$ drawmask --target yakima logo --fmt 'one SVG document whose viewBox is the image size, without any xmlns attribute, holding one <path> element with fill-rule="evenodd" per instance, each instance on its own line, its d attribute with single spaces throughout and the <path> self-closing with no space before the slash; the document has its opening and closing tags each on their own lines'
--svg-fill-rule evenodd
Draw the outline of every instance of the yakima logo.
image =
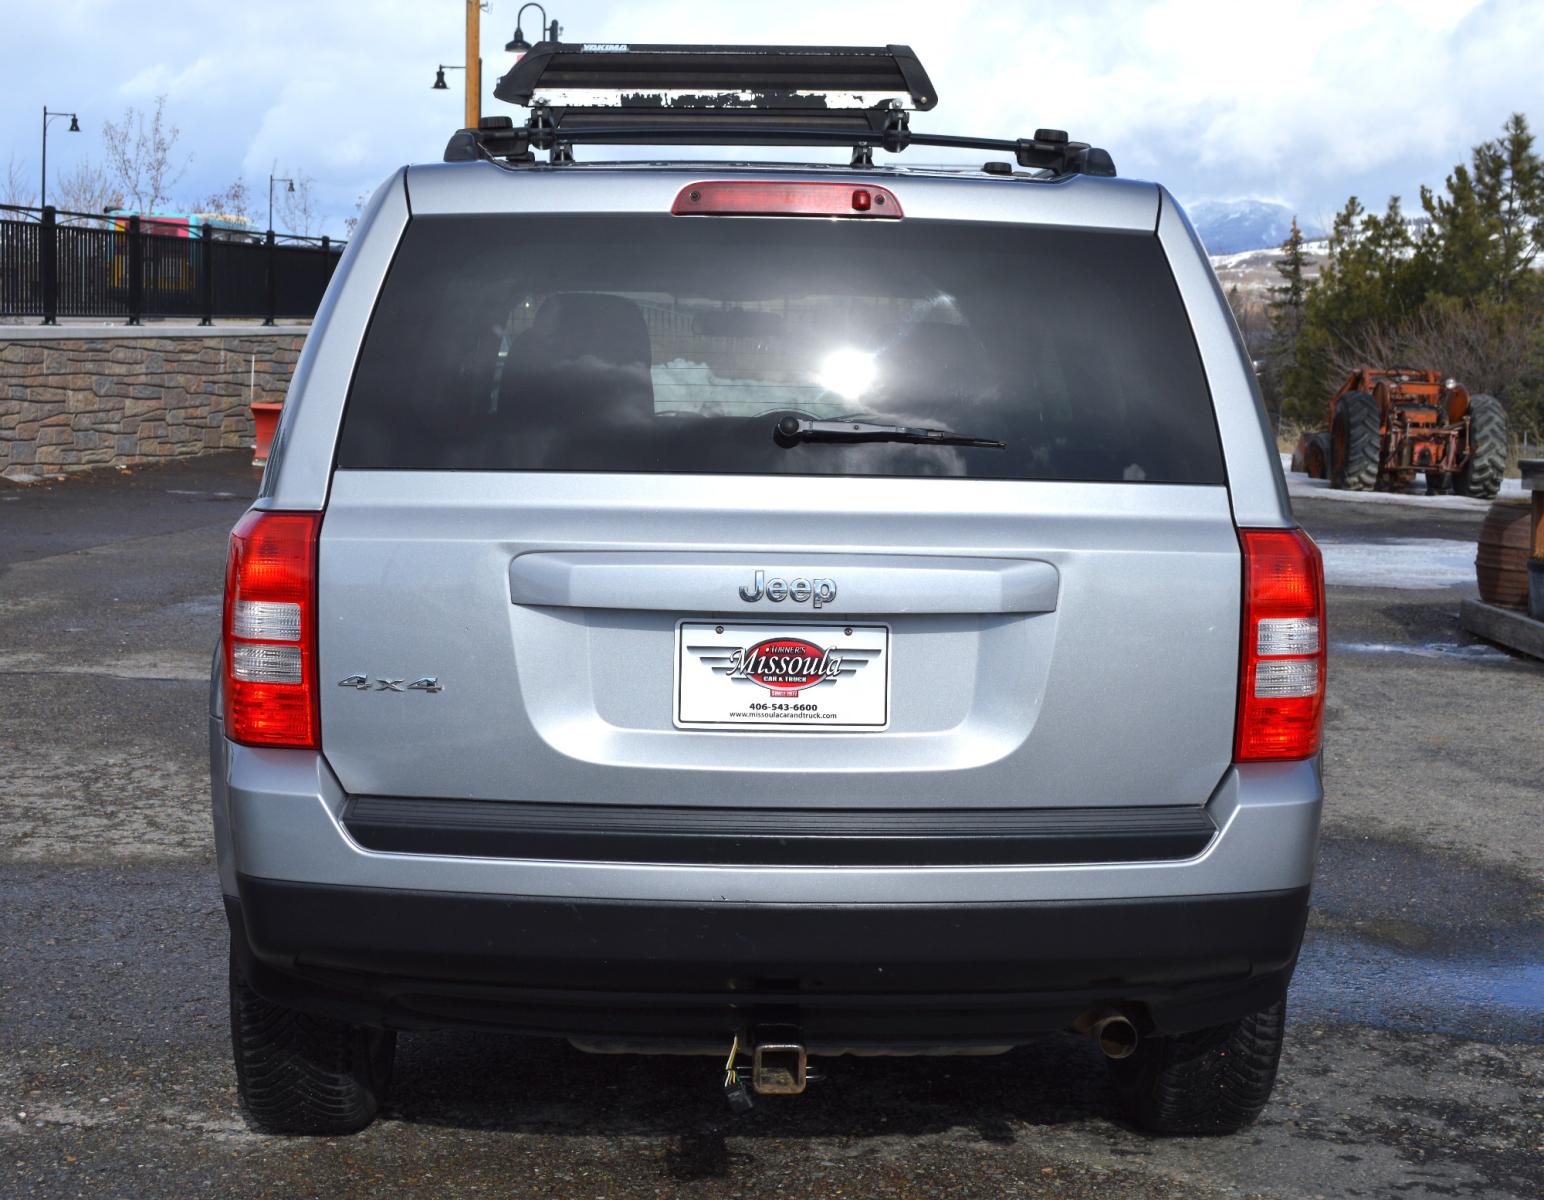
<svg viewBox="0 0 1544 1200">
<path fill-rule="evenodd" d="M 812 579 L 799 577 L 789 580 L 777 577 L 766 579 L 764 570 L 756 570 L 751 585 L 742 585 L 739 589 L 740 598 L 749 604 L 763 599 L 778 603 L 788 600 L 798 603 L 812 602 L 815 610 L 832 602 L 837 594 L 837 587 L 833 579 L 819 578 Z"/>
<path fill-rule="evenodd" d="M 765 640 L 753 646 L 734 650 L 730 658 L 729 678 L 749 680 L 772 691 L 775 696 L 792 696 L 804 689 L 829 680 L 834 680 L 841 674 L 842 660 L 840 656 L 803 639 L 790 637 L 778 637 Z"/>
</svg>

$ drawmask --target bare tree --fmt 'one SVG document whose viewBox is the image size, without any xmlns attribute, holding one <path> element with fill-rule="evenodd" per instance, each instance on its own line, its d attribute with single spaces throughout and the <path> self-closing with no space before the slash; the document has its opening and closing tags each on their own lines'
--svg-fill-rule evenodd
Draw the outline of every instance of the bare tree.
<svg viewBox="0 0 1544 1200">
<path fill-rule="evenodd" d="M 1257 294 L 1245 293 L 1236 284 L 1227 291 L 1227 300 L 1252 358 L 1262 359 L 1270 349 L 1271 329 L 1271 316 L 1267 302 Z"/>
<path fill-rule="evenodd" d="M 1371 325 L 1353 342 L 1338 342 L 1328 357 L 1322 387 L 1326 395 L 1334 395 L 1354 372 L 1364 367 L 1389 368 L 1408 366 L 1425 369 L 1426 364 L 1407 356 L 1409 323 L 1403 326 Z"/>
<path fill-rule="evenodd" d="M 240 218 L 255 223 L 254 198 L 245 180 L 239 178 L 222 190 L 209 194 L 196 204 L 196 210 L 200 212 Z"/>
<path fill-rule="evenodd" d="M 31 206 L 35 204 L 36 194 L 30 186 L 29 174 L 16 159 L 13 152 L 9 158 L 4 176 L 0 180 L 0 203 L 19 206 Z"/>
<path fill-rule="evenodd" d="M 1544 338 L 1544 312 L 1535 307 L 1504 313 L 1488 312 L 1471 305 L 1427 306 L 1401 329 L 1405 360 L 1434 368 L 1463 382 L 1471 391 L 1494 394 L 1508 401 L 1530 372 Z"/>
<path fill-rule="evenodd" d="M 172 190 L 186 172 L 192 156 L 176 152 L 181 130 L 165 121 L 166 96 L 157 96 L 153 110 L 149 115 L 131 106 L 126 109 L 121 123 L 104 122 L 103 134 L 108 157 L 107 170 L 110 179 L 134 209 L 141 212 L 153 212 L 170 202 Z"/>
<path fill-rule="evenodd" d="M 354 215 L 345 219 L 344 224 L 347 238 L 352 238 L 362 217 L 363 208 L 368 199 L 368 193 L 360 193 L 356 198 Z"/>
<path fill-rule="evenodd" d="M 280 216 L 288 232 L 310 237 L 319 222 L 319 213 L 314 192 L 315 180 L 303 171 L 297 171 L 292 181 L 294 189 L 282 192 L 280 199 Z"/>
<path fill-rule="evenodd" d="M 1544 345 L 1544 311 L 1538 308 L 1498 311 L 1457 302 L 1428 305 L 1398 326 L 1372 326 L 1356 343 L 1342 346 L 1332 355 L 1326 385 L 1335 391 L 1359 366 L 1402 367 L 1437 370 L 1463 383 L 1471 392 L 1493 394 L 1503 401 L 1519 425 L 1538 421 L 1536 384 L 1540 374 L 1540 347 Z"/>
<path fill-rule="evenodd" d="M 58 177 L 54 182 L 51 195 L 55 205 L 61 210 L 92 214 L 102 213 L 109 207 L 122 207 L 122 193 L 112 184 L 103 168 L 87 162 L 82 162 L 69 172 Z"/>
<path fill-rule="evenodd" d="M 1225 293 L 1228 303 L 1243 339 L 1261 388 L 1273 425 L 1280 425 L 1280 401 L 1269 366 L 1273 342 L 1273 328 L 1271 311 L 1267 302 L 1258 292 L 1245 292 L 1236 284 Z"/>
</svg>

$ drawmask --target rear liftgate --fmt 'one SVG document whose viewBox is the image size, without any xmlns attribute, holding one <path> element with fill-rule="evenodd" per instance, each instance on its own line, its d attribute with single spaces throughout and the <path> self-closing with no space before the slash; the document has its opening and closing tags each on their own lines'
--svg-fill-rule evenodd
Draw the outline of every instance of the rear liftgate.
<svg viewBox="0 0 1544 1200">
<path fill-rule="evenodd" d="M 909 112 L 931 110 L 937 102 L 930 80 L 910 47 L 778 47 L 578 45 L 544 42 L 535 47 L 496 85 L 496 97 L 531 109 L 525 125 L 517 127 L 510 117 L 489 117 L 453 135 L 444 155 L 446 162 L 486 159 L 518 166 L 535 164 L 534 150 L 546 151 L 550 165 L 572 163 L 577 144 L 852 146 L 852 166 L 872 166 L 876 146 L 894 154 L 914 145 L 967 148 L 1007 154 L 1019 165 L 1055 177 L 1078 174 L 1114 176 L 1110 154 L 1047 128 L 1014 140 L 917 133 L 910 129 Z M 903 218 L 900 203 L 890 190 L 876 186 L 707 181 L 683 189 L 672 209 L 676 216 L 803 216 L 893 220 Z M 724 1069 L 723 1090 L 733 1111 L 748 1112 L 756 1095 L 798 1095 L 815 1078 L 796 1029 L 752 1032 L 748 1085 L 741 1037 L 735 1034 Z"/>
</svg>

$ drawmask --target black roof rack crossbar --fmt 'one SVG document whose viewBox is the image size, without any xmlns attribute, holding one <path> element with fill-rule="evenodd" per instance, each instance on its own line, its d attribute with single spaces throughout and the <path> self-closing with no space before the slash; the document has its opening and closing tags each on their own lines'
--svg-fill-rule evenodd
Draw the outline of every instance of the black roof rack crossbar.
<svg viewBox="0 0 1544 1200">
<path fill-rule="evenodd" d="M 568 148 L 577 144 L 626 145 L 741 145 L 808 146 L 853 145 L 862 151 L 872 147 L 895 153 L 913 146 L 973 149 L 1008 155 L 1021 167 L 1044 170 L 1056 177 L 1075 174 L 1115 176 L 1112 158 L 1105 150 L 1069 140 L 1063 131 L 1040 129 L 1032 139 L 997 139 L 911 131 L 904 112 L 862 114 L 824 113 L 782 113 L 759 110 L 717 114 L 657 111 L 653 114 L 590 109 L 549 110 L 537 107 L 526 127 L 515 127 L 510 117 L 484 118 L 479 129 L 458 131 L 447 148 L 445 161 L 471 161 L 481 158 L 534 162 L 532 150 L 546 150 L 566 161 Z"/>
<path fill-rule="evenodd" d="M 778 106 L 853 109 L 899 106 L 926 112 L 938 103 L 930 81 L 914 52 L 908 46 L 856 47 L 583 44 L 541 42 L 496 83 L 495 97 L 519 105 L 584 103 L 577 97 L 587 94 L 588 102 L 596 105 L 599 93 L 610 107 L 740 106 L 747 107 Z"/>
</svg>

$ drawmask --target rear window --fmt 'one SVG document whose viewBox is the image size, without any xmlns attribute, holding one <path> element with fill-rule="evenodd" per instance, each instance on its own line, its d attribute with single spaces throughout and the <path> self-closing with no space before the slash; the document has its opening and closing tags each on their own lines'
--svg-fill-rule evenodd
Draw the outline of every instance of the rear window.
<svg viewBox="0 0 1544 1200">
<path fill-rule="evenodd" d="M 1223 481 L 1221 453 L 1193 335 L 1162 250 L 1153 235 L 935 221 L 563 215 L 417 217 L 404 234 L 364 343 L 347 404 L 338 460 L 341 468 L 911 476 L 1216 484 Z M 846 419 L 944 430 L 1005 443 L 1004 448 L 876 442 L 779 441 L 773 427 L 787 414 L 812 420 Z"/>
</svg>

